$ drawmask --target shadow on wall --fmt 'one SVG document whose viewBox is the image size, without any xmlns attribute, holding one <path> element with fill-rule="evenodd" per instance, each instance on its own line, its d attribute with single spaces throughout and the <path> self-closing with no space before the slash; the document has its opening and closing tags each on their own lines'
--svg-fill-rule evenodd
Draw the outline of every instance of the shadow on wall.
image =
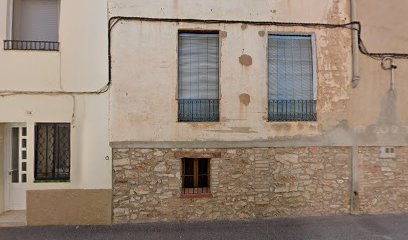
<svg viewBox="0 0 408 240">
<path fill-rule="evenodd" d="M 380 114 L 378 118 L 377 124 L 380 125 L 398 125 L 399 123 L 399 117 L 397 113 L 396 100 L 396 91 L 391 89 L 387 92 L 387 93 L 383 98 L 381 102 L 381 105 Z"/>
</svg>

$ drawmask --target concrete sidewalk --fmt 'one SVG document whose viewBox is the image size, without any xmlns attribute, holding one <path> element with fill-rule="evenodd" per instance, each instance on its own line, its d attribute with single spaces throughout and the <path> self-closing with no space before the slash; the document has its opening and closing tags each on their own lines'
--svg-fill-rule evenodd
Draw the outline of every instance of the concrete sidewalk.
<svg viewBox="0 0 408 240">
<path fill-rule="evenodd" d="M 138 239 L 142 240 L 173 239 L 193 239 L 197 240 L 212 239 L 231 239 L 238 240 L 242 239 L 261 240 L 266 239 L 283 240 L 303 240 L 307 239 L 320 240 L 352 240 L 408 240 L 408 214 L 401 215 L 352 216 L 320 217 L 282 218 L 267 220 L 228 222 L 226 221 L 216 222 L 172 223 L 144 224 L 133 224 L 106 226 L 52 227 L 32 227 L 0 228 L 0 240 L 13 240 L 17 239 L 28 240 L 43 240 L 60 239 L 69 240 L 73 239 L 90 240 L 123 240 Z"/>
<path fill-rule="evenodd" d="M 0 228 L 5 227 L 18 227 L 25 226 L 26 224 L 26 211 L 9 211 L 2 214 L 0 214 Z M 0 236 L 0 240 L 1 240 L 1 234 Z"/>
</svg>

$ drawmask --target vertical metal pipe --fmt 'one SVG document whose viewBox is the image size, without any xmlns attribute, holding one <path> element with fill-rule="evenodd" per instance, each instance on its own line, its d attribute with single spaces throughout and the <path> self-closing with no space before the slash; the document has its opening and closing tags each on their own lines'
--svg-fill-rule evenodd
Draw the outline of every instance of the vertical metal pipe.
<svg viewBox="0 0 408 240">
<path fill-rule="evenodd" d="M 358 159 L 358 147 L 359 146 L 356 145 L 352 146 L 351 161 L 351 191 L 350 195 L 351 199 L 350 210 L 350 214 L 358 214 L 359 212 L 359 176 L 358 169 L 359 171 L 358 164 L 359 166 Z"/>
<path fill-rule="evenodd" d="M 391 90 L 394 91 L 395 89 L 395 69 L 394 65 L 391 65 Z"/>
<path fill-rule="evenodd" d="M 352 31 L 353 36 L 352 43 L 352 86 L 353 88 L 357 87 L 360 81 L 360 70 L 359 51 L 359 47 L 358 32 L 356 31 Z M 350 0 L 350 14 L 351 20 L 352 22 L 357 21 L 357 5 L 356 0 Z"/>
</svg>

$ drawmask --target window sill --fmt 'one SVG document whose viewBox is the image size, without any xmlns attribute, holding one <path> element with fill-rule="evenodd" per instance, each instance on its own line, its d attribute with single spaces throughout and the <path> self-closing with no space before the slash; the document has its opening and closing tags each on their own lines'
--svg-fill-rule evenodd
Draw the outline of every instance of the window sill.
<svg viewBox="0 0 408 240">
<path fill-rule="evenodd" d="M 180 198 L 211 198 L 214 196 L 210 193 L 207 193 L 203 194 L 180 194 Z"/>
<path fill-rule="evenodd" d="M 319 121 L 315 120 L 279 120 L 281 121 L 273 120 L 269 120 L 266 122 L 271 123 L 283 123 L 281 124 L 288 123 L 316 123 Z"/>
<path fill-rule="evenodd" d="M 34 183 L 70 183 L 70 180 L 35 180 Z"/>
<path fill-rule="evenodd" d="M 215 123 L 219 123 L 222 122 L 218 120 L 216 121 L 182 121 L 178 120 L 177 123 L 201 123 L 208 124 Z"/>
<path fill-rule="evenodd" d="M 25 51 L 30 51 L 51 52 L 59 52 L 59 47 L 60 43 L 59 42 L 39 41 L 30 41 L 10 40 L 4 40 L 4 50 Z"/>
<path fill-rule="evenodd" d="M 44 52 L 57 53 L 60 51 L 58 50 L 54 50 L 38 49 L 13 49 L 9 48 L 11 49 L 2 49 L 5 51 L 11 51 L 26 52 Z"/>
</svg>

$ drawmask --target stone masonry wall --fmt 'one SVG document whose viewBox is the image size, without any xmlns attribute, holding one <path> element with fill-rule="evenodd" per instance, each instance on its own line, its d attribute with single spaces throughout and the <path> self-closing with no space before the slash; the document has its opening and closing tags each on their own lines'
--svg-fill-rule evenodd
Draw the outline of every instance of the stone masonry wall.
<svg viewBox="0 0 408 240">
<path fill-rule="evenodd" d="M 359 211 L 362 213 L 389 213 L 408 212 L 408 147 L 395 147 L 396 158 L 380 158 L 380 147 L 360 147 L 358 152 L 359 164 Z"/>
<path fill-rule="evenodd" d="M 350 213 L 350 178 L 351 148 L 341 147 L 309 147 L 305 148 L 265 148 L 243 149 L 113 149 L 113 223 L 186 220 L 241 219 L 265 218 L 277 216 L 321 215 L 344 214 Z M 197 155 L 211 155 L 211 190 L 213 197 L 205 198 L 180 198 L 181 182 L 181 158 Z"/>
</svg>

